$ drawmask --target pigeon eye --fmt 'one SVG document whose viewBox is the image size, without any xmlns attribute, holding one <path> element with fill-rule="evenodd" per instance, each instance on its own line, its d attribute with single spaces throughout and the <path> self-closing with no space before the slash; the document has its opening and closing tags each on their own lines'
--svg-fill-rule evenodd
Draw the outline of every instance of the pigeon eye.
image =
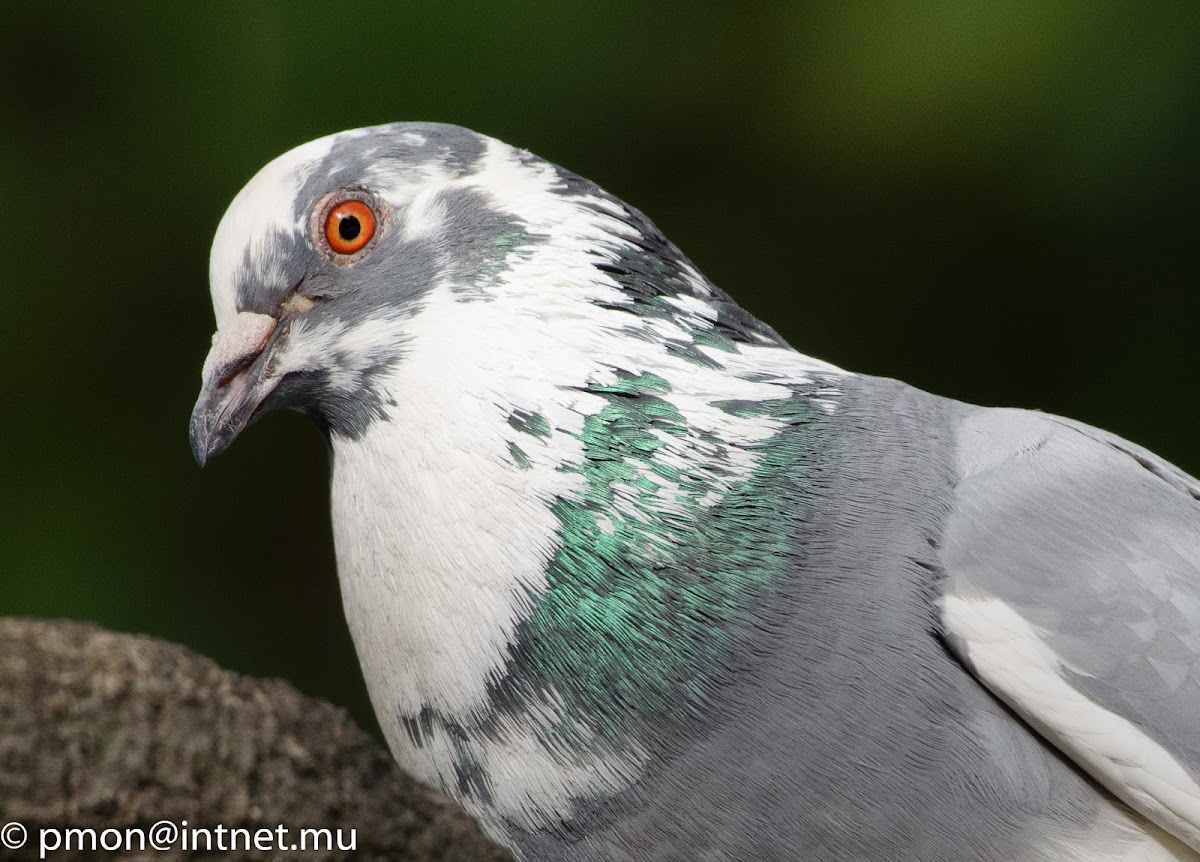
<svg viewBox="0 0 1200 862">
<path fill-rule="evenodd" d="M 367 245 L 375 233 L 377 222 L 375 214 L 367 204 L 357 199 L 351 199 L 340 202 L 331 209 L 326 217 L 324 228 L 324 235 L 331 249 L 338 254 L 347 255 L 355 254 Z"/>
</svg>

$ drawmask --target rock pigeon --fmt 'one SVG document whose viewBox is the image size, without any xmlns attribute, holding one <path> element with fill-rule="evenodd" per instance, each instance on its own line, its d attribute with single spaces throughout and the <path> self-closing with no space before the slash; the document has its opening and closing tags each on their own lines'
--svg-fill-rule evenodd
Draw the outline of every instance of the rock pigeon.
<svg viewBox="0 0 1200 862">
<path fill-rule="evenodd" d="M 454 797 L 521 860 L 928 862 L 1200 860 L 1200 483 L 1148 451 L 1085 424 L 1036 412 L 975 407 L 805 357 L 715 286 L 642 213 L 578 175 L 497 140 L 448 124 L 401 123 L 349 131 L 304 144 L 265 166 L 234 199 L 216 231 L 209 274 L 217 327 L 189 433 L 199 464 L 224 450 L 253 418 L 286 407 L 311 415 L 331 445 L 333 534 L 344 609 L 375 710 L 394 756 L 409 772 Z"/>
</svg>

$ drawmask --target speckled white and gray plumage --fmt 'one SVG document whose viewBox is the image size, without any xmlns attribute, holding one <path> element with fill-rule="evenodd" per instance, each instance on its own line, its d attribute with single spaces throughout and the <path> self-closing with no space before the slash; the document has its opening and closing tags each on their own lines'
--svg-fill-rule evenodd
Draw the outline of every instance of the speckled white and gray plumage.
<svg viewBox="0 0 1200 862">
<path fill-rule="evenodd" d="M 393 124 L 335 135 L 300 147 L 264 168 L 235 199 L 217 231 L 210 274 L 218 327 L 190 431 L 200 462 L 224 449 L 252 418 L 280 406 L 308 412 L 331 441 L 333 526 L 345 611 L 380 723 L 400 764 L 458 799 L 499 840 L 527 860 L 912 860 L 922 862 L 1200 860 L 1200 642 L 1200 485 L 1149 453 L 1084 425 L 1034 413 L 969 407 L 890 381 L 847 373 L 798 353 L 714 286 L 638 212 L 579 177 L 506 144 L 449 125 Z M 377 235 L 361 253 L 342 258 L 323 245 L 318 220 L 326 203 L 348 193 L 371 202 L 380 217 Z"/>
</svg>

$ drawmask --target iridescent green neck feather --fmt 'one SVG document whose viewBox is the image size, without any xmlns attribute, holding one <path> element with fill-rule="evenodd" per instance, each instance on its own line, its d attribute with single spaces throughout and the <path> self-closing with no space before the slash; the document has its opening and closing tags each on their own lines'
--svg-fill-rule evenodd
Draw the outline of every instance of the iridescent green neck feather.
<svg viewBox="0 0 1200 862">
<path fill-rule="evenodd" d="M 549 589 L 533 598 L 532 611 L 520 627 L 508 673 L 498 687 L 497 701 L 510 709 L 528 708 L 550 690 L 558 694 L 561 719 L 543 740 L 555 749 L 579 752 L 594 743 L 620 748 L 633 735 L 696 715 L 729 666 L 738 627 L 797 566 L 797 534 L 813 502 L 813 477 L 824 467 L 827 449 L 823 410 L 800 393 L 779 400 L 716 403 L 732 417 L 760 417 L 778 423 L 778 431 L 760 441 L 738 445 L 692 428 L 672 402 L 669 383 L 652 373 L 586 389 L 608 403 L 587 419 L 580 436 L 586 455 L 581 465 L 569 468 L 585 478 L 585 492 L 577 499 L 558 499 L 554 508 L 561 525 L 561 542 L 548 571 Z"/>
</svg>

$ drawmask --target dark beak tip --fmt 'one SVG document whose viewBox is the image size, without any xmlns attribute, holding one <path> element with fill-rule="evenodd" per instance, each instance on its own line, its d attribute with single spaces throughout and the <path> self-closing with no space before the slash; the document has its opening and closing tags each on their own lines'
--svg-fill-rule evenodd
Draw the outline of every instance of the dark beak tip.
<svg viewBox="0 0 1200 862">
<path fill-rule="evenodd" d="M 189 427 L 189 441 L 192 454 L 198 467 L 203 469 L 210 460 L 225 450 L 237 435 L 224 419 L 220 401 L 206 390 L 202 392 L 190 418 Z"/>
<path fill-rule="evenodd" d="M 198 466 L 202 469 L 214 458 L 229 448 L 252 417 L 257 404 L 234 395 L 231 402 L 230 394 L 226 387 L 210 388 L 206 386 L 201 393 L 191 416 L 189 426 L 189 440 L 192 454 Z"/>
<path fill-rule="evenodd" d="M 189 441 L 192 454 L 198 467 L 202 469 L 206 466 L 210 456 L 210 430 L 204 416 L 197 410 L 192 416 L 189 427 Z"/>
</svg>

